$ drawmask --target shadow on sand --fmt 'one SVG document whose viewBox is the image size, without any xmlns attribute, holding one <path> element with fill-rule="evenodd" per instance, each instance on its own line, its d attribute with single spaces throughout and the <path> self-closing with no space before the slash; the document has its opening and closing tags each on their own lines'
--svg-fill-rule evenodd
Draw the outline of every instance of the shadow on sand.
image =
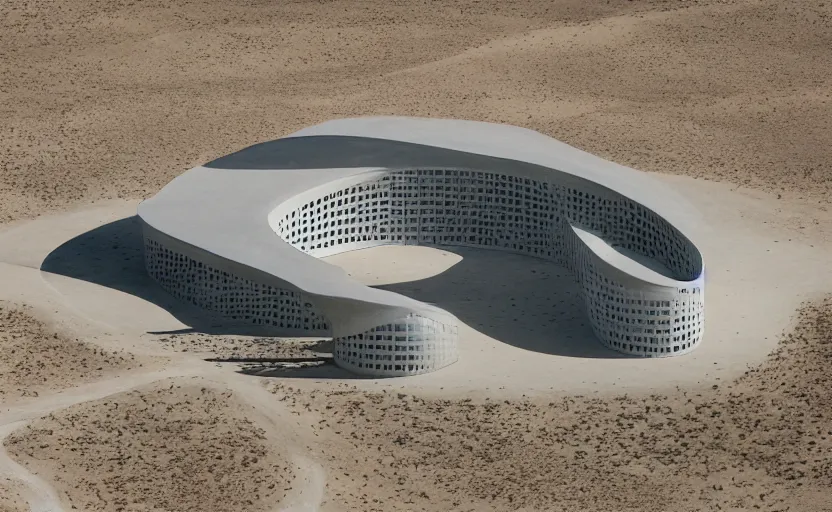
<svg viewBox="0 0 832 512">
<path fill-rule="evenodd" d="M 52 251 L 41 264 L 40 270 L 88 282 L 130 294 L 163 308 L 189 328 L 173 331 L 148 331 L 152 334 L 182 334 L 192 332 L 232 335 L 261 335 L 266 334 L 246 325 L 234 325 L 197 307 L 179 301 L 166 292 L 145 273 L 143 257 L 143 241 L 139 220 L 134 216 L 108 223 L 71 239 Z"/>
<path fill-rule="evenodd" d="M 440 247 L 441 250 L 459 255 L 463 259 L 440 274 L 421 280 L 384 285 L 378 287 L 438 306 L 452 313 L 469 327 L 487 336 L 521 349 L 552 355 L 588 358 L 612 358 L 627 357 L 601 345 L 592 331 L 585 313 L 578 286 L 571 273 L 564 268 L 540 259 L 497 251 L 458 247 Z"/>
<path fill-rule="evenodd" d="M 442 247 L 461 256 L 462 260 L 441 274 L 422 280 L 379 286 L 381 288 L 434 304 L 451 312 L 471 328 L 487 336 L 521 349 L 559 356 L 594 358 L 612 358 L 625 357 L 602 346 L 591 331 L 578 294 L 578 288 L 568 271 L 550 263 L 529 257 L 475 249 Z M 131 294 L 167 310 L 189 328 L 178 331 L 150 331 L 151 334 L 173 334 L 190 332 L 231 335 L 274 336 L 252 326 L 236 324 L 173 298 L 146 275 L 143 263 L 141 227 L 135 216 L 106 224 L 73 238 L 51 252 L 41 264 L 41 270 L 85 281 Z M 312 378 L 347 377 L 339 369 L 326 365 L 288 373 Z"/>
</svg>

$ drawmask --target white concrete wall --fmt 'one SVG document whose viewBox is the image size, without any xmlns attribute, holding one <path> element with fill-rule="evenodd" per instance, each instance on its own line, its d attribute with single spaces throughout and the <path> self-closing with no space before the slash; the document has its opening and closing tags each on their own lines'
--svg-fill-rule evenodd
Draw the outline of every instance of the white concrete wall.
<svg viewBox="0 0 832 512">
<path fill-rule="evenodd" d="M 600 342 L 618 352 L 647 357 L 675 356 L 694 350 L 702 336 L 704 304 L 701 256 L 693 244 L 659 215 L 609 189 L 571 177 L 567 185 L 557 183 L 559 176 L 554 172 L 550 182 L 488 172 L 457 169 L 396 170 L 363 182 L 354 178 L 317 189 L 315 195 L 285 202 L 272 213 L 272 226 L 280 236 L 299 249 L 317 257 L 384 244 L 453 245 L 510 251 L 545 259 L 564 265 L 574 272 L 584 294 L 588 316 Z M 612 246 L 655 263 L 670 274 L 654 280 L 650 272 L 632 275 L 615 265 L 615 260 L 603 259 L 576 234 L 573 226 L 592 231 Z"/>
<path fill-rule="evenodd" d="M 315 258 L 385 244 L 464 246 L 507 251 L 545 259 L 563 265 L 574 273 L 583 293 L 587 315 L 600 342 L 614 350 L 642 357 L 676 356 L 693 350 L 701 340 L 704 308 L 702 258 L 693 244 L 658 214 L 609 189 L 585 180 L 553 172 L 545 179 L 466 169 L 409 169 L 358 174 L 304 191 L 278 205 L 268 217 L 273 230 L 291 245 Z M 341 309 L 351 307 L 346 299 L 309 295 L 276 279 L 170 239 L 148 228 L 146 232 L 146 261 L 149 274 L 180 299 L 240 321 L 266 327 L 278 335 L 336 336 L 335 363 L 356 373 L 384 376 L 413 375 L 437 370 L 458 360 L 458 328 L 455 317 L 443 312 L 361 309 L 364 319 L 356 324 L 376 326 L 357 333 L 331 318 L 344 318 Z M 621 253 L 630 254 L 663 270 L 664 276 L 635 264 Z M 598 240 L 618 250 L 599 251 Z"/>
</svg>

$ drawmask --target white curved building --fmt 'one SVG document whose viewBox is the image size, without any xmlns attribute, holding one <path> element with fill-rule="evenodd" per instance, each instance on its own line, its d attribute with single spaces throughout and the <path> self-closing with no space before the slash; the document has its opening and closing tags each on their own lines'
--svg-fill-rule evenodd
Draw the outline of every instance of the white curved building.
<svg viewBox="0 0 832 512">
<path fill-rule="evenodd" d="M 685 354 L 698 346 L 703 332 L 704 270 L 701 254 L 684 232 L 695 218 L 682 198 L 641 172 L 609 162 L 530 130 L 509 126 L 468 121 L 390 117 L 341 119 L 310 127 L 284 138 L 252 146 L 184 173 L 138 207 L 143 224 L 147 272 L 174 296 L 232 319 L 258 325 L 278 336 L 332 336 L 335 340 L 334 360 L 340 366 L 360 374 L 390 376 L 420 374 L 436 370 L 457 361 L 457 319 L 445 310 L 392 292 L 366 287 L 317 257 L 387 244 L 477 247 L 523 254 L 552 261 L 571 270 L 580 286 L 589 319 L 600 342 L 614 350 L 636 356 L 657 357 Z"/>
</svg>

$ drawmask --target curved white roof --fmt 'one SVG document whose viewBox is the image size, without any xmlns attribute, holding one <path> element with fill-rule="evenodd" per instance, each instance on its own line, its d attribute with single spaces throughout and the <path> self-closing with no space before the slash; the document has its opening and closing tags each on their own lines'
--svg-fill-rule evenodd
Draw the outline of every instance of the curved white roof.
<svg viewBox="0 0 832 512">
<path fill-rule="evenodd" d="M 148 226 L 187 245 L 279 278 L 307 293 L 326 298 L 342 298 L 410 311 L 428 309 L 435 315 L 444 311 L 400 295 L 359 285 L 342 270 L 299 251 L 278 236 L 269 224 L 269 215 L 285 201 L 336 180 L 346 180 L 369 173 L 383 173 L 391 169 L 436 168 L 482 169 L 533 178 L 560 171 L 567 181 L 571 175 L 615 191 L 660 214 L 684 234 L 691 223 L 697 222 L 697 215 L 678 194 L 641 172 L 605 160 L 531 130 L 510 126 L 471 121 L 393 117 L 367 117 L 331 121 L 299 131 L 279 140 L 258 144 L 187 171 L 139 206 L 138 214 Z M 639 273 L 638 279 L 666 286 L 676 282 L 640 265 L 626 264 L 628 273 Z M 614 251 L 598 255 L 618 268 Z"/>
<path fill-rule="evenodd" d="M 362 117 L 328 121 L 290 134 L 287 138 L 322 136 L 338 136 L 361 137 L 403 142 L 533 164 L 590 180 L 616 191 L 667 217 L 678 228 L 683 230 L 697 215 L 688 202 L 672 190 L 652 180 L 645 173 L 604 159 L 532 130 L 509 125 L 465 120 L 401 117 Z"/>
</svg>

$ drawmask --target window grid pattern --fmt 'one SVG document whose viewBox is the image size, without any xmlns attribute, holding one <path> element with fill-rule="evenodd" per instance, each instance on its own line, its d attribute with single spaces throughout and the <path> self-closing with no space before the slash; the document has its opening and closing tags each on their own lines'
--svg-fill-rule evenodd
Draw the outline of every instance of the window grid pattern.
<svg viewBox="0 0 832 512">
<path fill-rule="evenodd" d="M 604 345 L 621 352 L 646 357 L 663 357 L 683 354 L 693 350 L 701 339 L 703 327 L 704 298 L 702 288 L 694 286 L 672 290 L 635 290 L 627 288 L 598 269 L 597 258 L 570 227 L 567 231 L 568 252 L 575 255 L 566 266 L 574 272 L 581 288 L 591 325 L 596 335 Z"/>
<path fill-rule="evenodd" d="M 457 326 L 445 324 L 432 319 L 417 315 L 410 315 L 400 321 L 378 326 L 362 333 L 337 339 L 333 355 L 339 365 L 356 373 L 383 376 L 414 375 L 431 372 L 453 363 L 458 359 L 457 347 L 458 337 Z"/>
<path fill-rule="evenodd" d="M 286 213 L 277 223 L 276 232 L 293 246 L 314 256 L 321 257 L 349 250 L 383 244 L 455 245 L 506 250 L 561 262 L 564 256 L 562 219 L 597 233 L 611 244 L 658 261 L 672 271 L 679 281 L 695 280 L 701 271 L 701 261 L 693 244 L 667 222 L 650 210 L 612 191 L 584 190 L 552 183 L 482 171 L 428 169 L 394 171 L 373 182 L 341 188 Z"/>
<path fill-rule="evenodd" d="M 280 221 L 277 231 L 280 236 L 302 251 L 320 257 L 348 250 L 388 243 L 396 241 L 390 237 L 390 180 L 385 177 L 378 182 L 357 185 L 336 190 L 320 198 L 310 201 L 291 211 Z"/>
<path fill-rule="evenodd" d="M 510 251 L 556 262 L 571 270 L 580 284 L 595 334 L 604 345 L 621 352 L 646 357 L 677 355 L 691 351 L 702 337 L 704 300 L 701 284 L 702 260 L 693 244 L 657 214 L 613 191 L 588 183 L 584 188 L 484 171 L 451 169 L 418 169 L 393 171 L 368 183 L 341 188 L 286 213 L 279 219 L 275 230 L 289 243 L 317 258 L 354 249 L 386 244 L 465 246 Z M 572 231 L 571 224 L 595 232 L 613 246 L 623 248 L 664 264 L 678 281 L 693 281 L 683 287 L 662 289 L 630 290 L 599 271 L 595 256 Z"/>
<path fill-rule="evenodd" d="M 145 263 L 148 273 L 169 293 L 178 299 L 237 321 L 268 327 L 285 335 L 319 336 L 324 337 L 329 336 L 330 328 L 329 322 L 298 292 L 266 285 L 237 276 L 230 272 L 214 268 L 202 262 L 170 249 L 152 237 L 145 235 L 144 242 Z"/>
</svg>

